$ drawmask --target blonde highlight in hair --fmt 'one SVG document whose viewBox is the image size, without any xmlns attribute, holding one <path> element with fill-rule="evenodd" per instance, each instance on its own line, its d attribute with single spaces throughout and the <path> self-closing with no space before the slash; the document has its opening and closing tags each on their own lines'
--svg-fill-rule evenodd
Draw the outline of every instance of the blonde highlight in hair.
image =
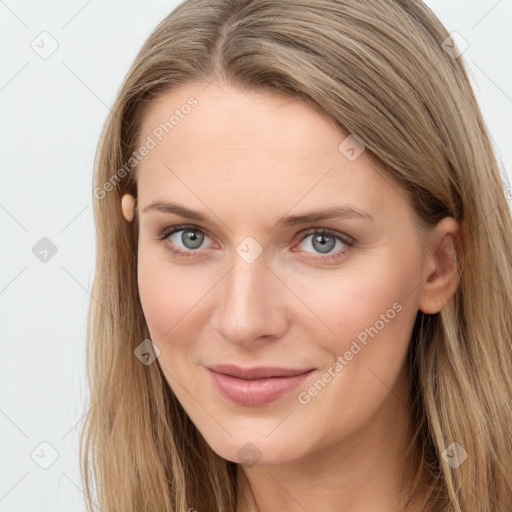
<svg viewBox="0 0 512 512">
<path fill-rule="evenodd" d="M 495 154 L 462 58 L 452 58 L 441 46 L 450 35 L 429 8 L 418 0 L 319 0 L 288 3 L 271 0 L 186 0 L 158 25 L 143 46 L 127 74 L 102 133 L 95 160 L 94 187 L 101 190 L 130 159 L 138 148 L 141 122 L 148 107 L 157 98 L 181 84 L 219 80 L 244 90 L 273 90 L 307 102 L 342 129 L 358 137 L 385 173 L 407 190 L 421 230 L 434 227 L 444 216 L 454 217 L 462 226 L 462 244 L 459 249 L 460 285 L 454 296 L 437 315 L 418 314 L 410 342 L 411 386 L 415 435 L 410 455 L 418 460 L 417 488 L 428 482 L 423 510 L 454 512 L 506 512 L 512 504 L 512 220 Z M 142 341 L 150 338 L 138 294 L 137 277 L 138 218 L 128 224 L 121 214 L 121 196 L 127 192 L 137 197 L 136 164 L 101 195 L 93 194 L 97 235 L 97 260 L 89 314 L 87 363 L 91 406 L 81 433 L 80 460 L 88 511 L 97 505 L 105 512 L 177 511 L 235 511 L 237 497 L 236 464 L 221 458 L 208 446 L 175 397 L 158 364 L 142 365 L 133 352 Z M 453 441 L 468 451 L 468 460 L 453 470 L 441 455 Z"/>
</svg>

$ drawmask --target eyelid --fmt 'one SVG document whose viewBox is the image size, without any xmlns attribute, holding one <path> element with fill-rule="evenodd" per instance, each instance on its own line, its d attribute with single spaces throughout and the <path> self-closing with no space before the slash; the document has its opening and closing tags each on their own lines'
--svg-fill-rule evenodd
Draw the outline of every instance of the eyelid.
<svg viewBox="0 0 512 512">
<path fill-rule="evenodd" d="M 308 228 L 299 232 L 296 236 L 294 240 L 302 240 L 306 236 L 317 233 L 323 233 L 337 235 L 348 240 L 346 241 L 356 243 L 356 240 L 348 234 L 330 228 L 320 227 L 315 227 L 313 228 Z M 211 237 L 208 230 L 192 224 L 183 224 L 179 225 L 174 225 L 163 229 L 160 234 L 161 239 L 165 238 L 175 232 L 188 229 L 201 232 Z"/>
<path fill-rule="evenodd" d="M 333 229 L 321 227 L 314 228 L 309 228 L 300 232 L 296 238 L 300 241 L 304 240 L 308 236 L 312 234 L 324 234 L 340 238 L 348 244 L 355 244 L 356 240 L 348 234 Z"/>
<path fill-rule="evenodd" d="M 195 225 L 189 224 L 182 224 L 180 225 L 173 225 L 163 229 L 158 236 L 159 239 L 164 239 L 175 232 L 184 230 L 197 231 L 201 232 L 207 235 L 211 238 L 209 235 L 209 231 L 205 229 Z"/>
</svg>

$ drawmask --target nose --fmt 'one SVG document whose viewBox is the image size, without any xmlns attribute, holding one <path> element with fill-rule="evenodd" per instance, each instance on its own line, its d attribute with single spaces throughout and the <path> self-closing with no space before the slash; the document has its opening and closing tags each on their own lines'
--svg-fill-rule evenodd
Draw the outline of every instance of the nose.
<svg viewBox="0 0 512 512">
<path fill-rule="evenodd" d="M 233 267 L 218 286 L 218 306 L 214 312 L 211 319 L 213 327 L 225 338 L 233 343 L 244 345 L 249 345 L 261 338 L 270 339 L 277 339 L 286 331 L 288 324 L 288 318 L 286 306 L 286 287 L 267 265 L 267 260 L 261 256 L 251 263 L 246 262 L 235 253 L 233 260 Z"/>
</svg>

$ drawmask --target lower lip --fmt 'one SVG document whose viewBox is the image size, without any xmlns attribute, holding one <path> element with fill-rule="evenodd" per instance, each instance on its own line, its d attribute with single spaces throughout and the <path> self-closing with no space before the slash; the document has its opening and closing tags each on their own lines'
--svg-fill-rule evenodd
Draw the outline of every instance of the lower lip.
<svg viewBox="0 0 512 512">
<path fill-rule="evenodd" d="M 254 407 L 264 405 L 274 401 L 288 393 L 300 385 L 314 370 L 298 375 L 286 377 L 276 377 L 250 380 L 246 380 L 208 370 L 220 392 L 227 398 L 240 405 Z"/>
</svg>

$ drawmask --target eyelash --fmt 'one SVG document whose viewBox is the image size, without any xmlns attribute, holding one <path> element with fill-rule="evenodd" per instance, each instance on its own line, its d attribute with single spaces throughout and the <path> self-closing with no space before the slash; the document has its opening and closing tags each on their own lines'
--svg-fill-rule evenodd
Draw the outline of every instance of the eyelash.
<svg viewBox="0 0 512 512">
<path fill-rule="evenodd" d="M 312 228 L 302 235 L 299 241 L 299 243 L 303 241 L 309 236 L 314 234 L 325 235 L 332 237 L 346 245 L 349 248 L 341 250 L 334 254 L 328 254 L 324 256 L 311 257 L 306 258 L 315 261 L 337 260 L 341 258 L 349 252 L 349 250 L 355 246 L 356 240 L 349 236 L 326 228 Z M 193 254 L 199 250 L 191 251 L 185 251 L 171 247 L 166 241 L 172 234 L 181 231 L 192 231 L 201 233 L 208 236 L 202 229 L 192 225 L 176 225 L 178 226 L 167 227 L 158 235 L 158 239 L 164 243 L 164 247 L 174 255 L 180 257 L 194 257 Z"/>
</svg>

